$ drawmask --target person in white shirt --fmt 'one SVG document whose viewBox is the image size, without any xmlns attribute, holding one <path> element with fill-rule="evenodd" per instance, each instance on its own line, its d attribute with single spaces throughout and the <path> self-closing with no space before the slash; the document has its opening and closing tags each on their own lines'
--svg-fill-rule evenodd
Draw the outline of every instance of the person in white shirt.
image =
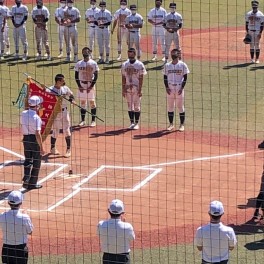
<svg viewBox="0 0 264 264">
<path fill-rule="evenodd" d="M 9 27 L 7 21 L 10 17 L 10 11 L 8 7 L 4 4 L 5 2 L 4 0 L 0 0 L 0 7 L 3 7 L 5 9 L 6 15 L 6 19 L 4 29 L 4 33 L 3 31 L 4 37 L 4 43 L 6 50 L 5 55 L 10 55 L 10 46 L 9 31 Z"/>
<path fill-rule="evenodd" d="M 162 1 L 163 0 L 156 0 L 156 7 L 150 10 L 148 14 L 148 22 L 153 25 L 152 26 L 152 36 L 153 52 L 153 56 L 152 61 L 156 61 L 157 59 L 157 50 L 158 40 L 161 47 L 163 56 L 164 56 L 162 60 L 165 61 L 165 30 L 163 26 L 165 18 L 165 17 L 167 13 L 165 9 L 161 7 Z"/>
<path fill-rule="evenodd" d="M 210 217 L 210 223 L 206 225 L 202 226 L 197 229 L 194 242 L 198 249 L 202 254 L 202 264 L 210 263 L 214 264 L 227 264 L 229 259 L 230 255 L 229 251 L 233 250 L 237 243 L 236 235 L 235 234 L 234 229 L 223 224 L 222 225 L 221 218 L 224 213 L 224 209 L 223 204 L 219 201 L 212 201 L 209 206 L 209 210 L 208 213 Z"/>
<path fill-rule="evenodd" d="M 4 32 L 6 24 L 7 15 L 6 11 L 4 7 L 0 5 L 0 59 L 3 60 L 4 58 L 4 51 L 5 47 L 4 36 Z"/>
<path fill-rule="evenodd" d="M 19 40 L 20 38 L 23 45 L 24 50 L 24 54 L 22 58 L 23 62 L 27 60 L 28 50 L 28 43 L 26 33 L 26 23 L 28 16 L 28 7 L 22 4 L 22 0 L 15 0 L 16 5 L 12 6 L 11 10 L 11 14 L 12 22 L 14 27 L 13 30 L 13 34 L 15 46 L 15 58 L 18 59 L 19 57 Z"/>
<path fill-rule="evenodd" d="M 135 235 L 132 224 L 126 222 L 124 205 L 121 200 L 115 199 L 109 204 L 108 211 L 111 218 L 107 220 L 100 221 L 97 227 L 97 233 L 99 237 L 100 241 L 101 250 L 103 253 L 103 264 L 130 264 L 130 258 L 129 254 L 130 250 L 130 243 L 135 239 Z"/>
<path fill-rule="evenodd" d="M 37 189 L 42 188 L 42 185 L 37 184 L 38 178 L 39 173 L 41 165 L 41 157 L 44 153 L 41 134 L 41 129 L 42 121 L 40 117 L 38 116 L 37 112 L 40 108 L 40 106 L 43 100 L 41 97 L 35 96 L 31 96 L 28 101 L 29 106 L 29 110 L 24 110 L 21 114 L 21 125 L 23 136 L 24 155 L 25 155 L 24 167 L 23 188 L 28 189 Z"/>
<path fill-rule="evenodd" d="M 259 2 L 255 0 L 251 2 L 252 10 L 247 13 L 245 17 L 246 25 L 246 33 L 247 33 L 251 36 L 250 51 L 251 62 L 254 63 L 258 64 L 259 63 L 260 49 L 260 41 L 263 30 L 264 22 L 264 16 L 262 12 L 258 10 Z M 255 60 L 254 58 L 255 55 Z"/>
<path fill-rule="evenodd" d="M 12 191 L 8 196 L 8 203 L 10 207 L 10 210 L 0 214 L 0 224 L 2 231 L 3 236 L 2 257 L 2 263 L 11 263 L 28 264 L 28 249 L 27 245 L 28 239 L 28 235 L 31 235 L 33 231 L 33 225 L 29 216 L 20 210 L 23 200 L 23 194 L 19 191 Z"/>
<path fill-rule="evenodd" d="M 47 60 L 49 61 L 51 60 L 49 43 L 48 36 L 47 23 L 49 19 L 50 15 L 49 10 L 44 6 L 43 5 L 43 0 L 37 0 L 36 2 L 37 6 L 34 7 L 32 11 L 32 18 L 35 25 L 35 34 L 37 49 L 38 54 L 37 59 L 38 60 L 42 59 L 41 53 L 42 47 L 42 43 L 45 47 L 47 56 Z"/>
<path fill-rule="evenodd" d="M 116 27 L 117 26 L 118 26 L 117 33 L 117 37 L 118 45 L 117 50 L 118 48 L 118 55 L 117 59 L 119 62 L 122 58 L 121 51 L 122 53 L 122 40 L 125 38 L 127 44 L 128 38 L 128 30 L 125 25 L 125 20 L 127 16 L 131 15 L 131 11 L 127 8 L 127 0 L 120 0 L 120 9 L 117 10 L 114 14 L 114 19 L 113 26 L 111 32 L 111 34 L 113 34 Z"/>
<path fill-rule="evenodd" d="M 94 51 L 94 44 L 96 39 L 97 29 L 97 25 L 94 23 L 95 19 L 95 14 L 101 10 L 97 7 L 96 6 L 96 0 L 91 0 L 90 3 L 91 7 L 86 10 L 85 14 L 85 18 L 88 24 L 89 47 L 89 48 L 91 51 L 92 52 Z M 91 58 L 93 58 L 93 56 L 91 52 Z"/>
</svg>

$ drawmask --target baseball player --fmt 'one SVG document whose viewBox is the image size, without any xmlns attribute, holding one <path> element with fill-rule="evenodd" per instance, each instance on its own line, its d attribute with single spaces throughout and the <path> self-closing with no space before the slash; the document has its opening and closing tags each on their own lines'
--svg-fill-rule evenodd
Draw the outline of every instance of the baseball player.
<svg viewBox="0 0 264 264">
<path fill-rule="evenodd" d="M 23 62 L 27 60 L 28 48 L 28 43 L 26 35 L 26 21 L 28 17 L 28 7 L 22 4 L 22 0 L 15 0 L 16 5 L 12 6 L 11 10 L 11 14 L 12 22 L 14 27 L 13 30 L 13 34 L 15 46 L 15 54 L 16 52 L 15 58 L 18 59 L 19 57 L 19 40 L 20 38 L 23 45 L 24 50 L 24 54 L 22 58 Z"/>
<path fill-rule="evenodd" d="M 62 20 L 63 14 L 66 8 L 67 8 L 65 0 L 60 0 L 60 6 L 56 9 L 55 14 L 55 20 L 58 25 L 59 43 L 59 55 L 56 57 L 60 58 L 63 57 L 63 48 L 64 34 L 65 26 L 63 24 Z"/>
<path fill-rule="evenodd" d="M 263 165 L 263 170 L 261 179 L 260 190 L 256 200 L 255 213 L 254 211 L 253 219 L 257 220 L 260 217 L 260 220 L 263 220 L 264 216 L 264 167 Z M 262 213 L 261 216 L 259 213 L 259 209 L 261 209 Z"/>
<path fill-rule="evenodd" d="M 63 129 L 63 133 L 65 134 L 65 138 L 67 147 L 66 154 L 63 156 L 67 158 L 71 156 L 71 143 L 70 118 L 67 105 L 67 100 L 62 100 L 61 112 L 58 113 L 53 123 L 53 132 L 51 138 L 51 149 L 50 153 L 54 155 L 58 155 L 60 154 L 58 150 L 57 150 L 55 146 L 57 137 L 59 134 L 60 129 Z M 74 97 L 72 92 L 69 87 L 68 88 L 65 84 L 64 75 L 58 73 L 55 77 L 55 85 L 50 87 L 49 89 L 46 89 L 46 91 L 54 94 L 58 96 L 69 97 L 69 101 L 73 101 Z"/>
<path fill-rule="evenodd" d="M 75 79 L 79 89 L 78 92 L 78 97 L 80 100 L 80 104 L 82 108 L 80 111 L 81 115 L 81 121 L 79 126 L 85 126 L 85 119 L 87 104 L 88 100 L 90 105 L 92 116 L 92 121 L 90 126 L 95 128 L 96 124 L 95 120 L 96 114 L 95 91 L 95 86 L 98 76 L 99 68 L 96 62 L 91 59 L 91 51 L 87 46 L 82 49 L 83 60 L 79 61 L 75 66 Z"/>
<path fill-rule="evenodd" d="M 78 33 L 76 23 L 80 22 L 81 15 L 80 17 L 80 11 L 75 7 L 73 7 L 73 0 L 68 0 L 67 2 L 67 6 L 64 10 L 63 14 L 62 15 L 62 24 L 65 26 L 64 35 L 66 46 L 66 50 L 67 54 L 66 61 L 70 62 L 71 45 L 72 45 L 74 52 L 74 62 L 78 62 Z"/>
<path fill-rule="evenodd" d="M 144 64 L 138 60 L 136 60 L 136 51 L 133 47 L 128 50 L 128 60 L 122 64 L 121 70 L 122 78 L 122 96 L 127 99 L 128 109 L 128 113 L 130 120 L 130 124 L 129 129 L 133 129 L 135 130 L 139 129 L 139 122 L 141 110 L 142 84 L 143 86 L 143 76 L 147 74 Z"/>
<path fill-rule="evenodd" d="M 48 38 L 47 23 L 49 19 L 50 15 L 49 10 L 44 6 L 43 5 L 43 0 L 37 0 L 36 2 L 37 6 L 33 8 L 32 13 L 32 18 L 35 25 L 35 34 L 37 49 L 38 54 L 37 59 L 38 60 L 42 59 L 41 58 L 42 43 L 44 44 L 46 51 L 47 56 L 47 60 L 50 61 L 51 60 L 49 43 Z"/>
<path fill-rule="evenodd" d="M 97 7 L 96 6 L 96 0 L 91 0 L 90 3 L 91 7 L 87 9 L 85 14 L 85 18 L 89 26 L 88 28 L 89 44 L 89 48 L 91 51 L 92 52 L 94 51 L 94 45 L 96 37 L 97 27 L 98 26 L 94 23 L 95 19 L 95 13 L 99 12 L 101 10 Z M 91 58 L 93 58 L 92 54 L 91 52 Z"/>
<path fill-rule="evenodd" d="M 127 16 L 131 15 L 131 11 L 127 8 L 127 0 L 120 0 L 120 9 L 119 9 L 115 12 L 114 17 L 113 27 L 111 31 L 112 35 L 113 34 L 116 27 L 118 25 L 117 33 L 118 49 L 118 55 L 117 59 L 119 62 L 122 58 L 121 54 L 122 46 L 122 41 L 125 37 L 126 43 L 128 40 L 128 30 L 125 25 L 125 20 Z"/>
<path fill-rule="evenodd" d="M 170 13 L 168 13 L 165 17 L 164 23 L 163 25 L 166 30 L 165 37 L 165 60 L 166 64 L 169 56 L 170 48 L 173 41 L 176 49 L 180 50 L 179 32 L 178 30 L 182 28 L 183 20 L 181 14 L 177 13 L 176 10 L 176 3 L 170 3 L 169 8 L 170 6 Z"/>
<path fill-rule="evenodd" d="M 94 23 L 98 26 L 97 31 L 97 38 L 99 49 L 100 58 L 98 62 L 99 63 L 104 63 L 109 64 L 110 44 L 110 33 L 109 26 L 111 25 L 112 17 L 111 13 L 110 11 L 106 9 L 106 2 L 102 0 L 99 4 L 99 6 L 101 10 L 95 14 L 95 21 Z M 106 55 L 106 59 L 104 62 L 104 48 L 105 50 Z"/>
<path fill-rule="evenodd" d="M 135 5 L 130 5 L 131 15 L 127 16 L 126 20 L 125 21 L 126 29 L 127 27 L 129 32 L 128 39 L 128 49 L 133 48 L 133 46 L 134 44 L 137 51 L 137 59 L 140 59 L 141 55 L 140 40 L 141 36 L 140 35 L 140 28 L 144 27 L 143 26 L 143 17 L 139 14 L 137 12 L 137 6 Z"/>
<path fill-rule="evenodd" d="M 4 30 L 4 42 L 6 50 L 5 54 L 8 55 L 10 55 L 10 46 L 9 31 L 9 27 L 7 21 L 10 17 L 10 11 L 8 7 L 4 4 L 4 0 L 0 0 L 0 6 L 4 8 L 6 11 L 7 17 L 6 15 L 6 20 Z"/>
<path fill-rule="evenodd" d="M 263 29 L 264 21 L 264 16 L 262 12 L 258 10 L 259 2 L 254 0 L 255 1 L 251 1 L 252 10 L 247 13 L 245 17 L 246 25 L 246 32 L 250 34 L 252 38 L 251 40 L 250 47 L 250 52 L 251 62 L 254 63 L 259 63 L 260 49 L 260 41 Z M 254 61 L 254 57 L 255 55 L 255 59 Z"/>
<path fill-rule="evenodd" d="M 1 5 L 0 7 L 0 59 L 2 60 L 5 58 L 3 57 L 4 55 L 5 44 L 4 39 L 4 32 L 6 24 L 6 18 L 7 16 L 6 11 Z"/>
<path fill-rule="evenodd" d="M 180 55 L 180 51 L 178 49 L 172 49 L 171 54 L 172 61 L 165 64 L 163 71 L 164 79 L 164 83 L 166 88 L 167 98 L 167 106 L 168 112 L 169 126 L 166 130 L 170 131 L 174 129 L 173 121 L 174 117 L 175 104 L 179 113 L 180 120 L 180 124 L 179 131 L 182 132 L 184 131 L 185 114 L 184 103 L 184 88 L 186 84 L 187 80 L 187 76 L 190 72 L 187 65 L 179 59 Z"/>
<path fill-rule="evenodd" d="M 152 36 L 153 52 L 153 56 L 152 61 L 156 61 L 157 59 L 157 47 L 158 41 L 161 46 L 162 52 L 164 56 L 163 61 L 165 61 L 165 30 L 163 26 L 165 18 L 167 14 L 167 13 L 165 9 L 161 7 L 162 1 L 163 0 L 156 0 L 155 3 L 156 3 L 156 7 L 150 10 L 148 14 L 148 22 L 153 25 L 152 26 Z"/>
</svg>

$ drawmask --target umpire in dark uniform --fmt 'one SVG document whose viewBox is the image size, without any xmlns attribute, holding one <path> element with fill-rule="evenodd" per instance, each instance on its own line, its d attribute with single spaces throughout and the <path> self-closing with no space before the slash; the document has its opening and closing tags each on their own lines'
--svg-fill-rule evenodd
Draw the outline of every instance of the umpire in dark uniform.
<svg viewBox="0 0 264 264">
<path fill-rule="evenodd" d="M 21 122 L 23 137 L 24 152 L 25 158 L 24 167 L 23 188 L 30 190 L 33 189 L 37 189 L 42 188 L 42 185 L 37 184 L 38 178 L 39 173 L 41 165 L 41 157 L 44 153 L 42 142 L 41 131 L 42 120 L 37 113 L 42 102 L 42 98 L 35 96 L 31 96 L 28 101 L 29 109 L 22 112 L 21 117 Z"/>
</svg>

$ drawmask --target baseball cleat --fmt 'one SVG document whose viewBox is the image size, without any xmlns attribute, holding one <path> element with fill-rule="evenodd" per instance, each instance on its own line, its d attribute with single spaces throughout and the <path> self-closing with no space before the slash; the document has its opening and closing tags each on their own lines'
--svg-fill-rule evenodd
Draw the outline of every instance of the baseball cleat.
<svg viewBox="0 0 264 264">
<path fill-rule="evenodd" d="M 63 53 L 61 51 L 61 54 L 60 52 L 58 56 L 56 57 L 61 58 L 63 57 Z"/>
<path fill-rule="evenodd" d="M 105 61 L 105 64 L 109 64 L 110 63 L 108 57 Z"/>
<path fill-rule="evenodd" d="M 78 126 L 83 127 L 81 126 L 85 126 L 85 121 L 81 121 Z"/>
<path fill-rule="evenodd" d="M 181 124 L 178 130 L 178 131 L 183 132 L 184 132 L 185 129 L 183 124 Z"/>
<path fill-rule="evenodd" d="M 47 56 L 47 61 L 51 61 L 52 59 L 50 55 Z"/>
<path fill-rule="evenodd" d="M 11 51 L 10 53 L 10 49 L 9 47 L 5 53 L 5 55 L 10 55 Z"/>
<path fill-rule="evenodd" d="M 251 59 L 251 63 L 255 63 L 255 60 L 253 59 Z"/>
<path fill-rule="evenodd" d="M 17 52 L 14 57 L 15 59 L 19 59 L 19 54 Z"/>
<path fill-rule="evenodd" d="M 65 60 L 66 62 L 70 62 L 70 56 L 67 56 Z"/>
<path fill-rule="evenodd" d="M 56 148 L 52 148 L 50 152 L 52 155 L 59 155 L 60 153 Z"/>
<path fill-rule="evenodd" d="M 78 56 L 76 55 L 74 55 L 74 62 L 77 63 L 78 61 Z"/>
<path fill-rule="evenodd" d="M 261 63 L 260 62 L 258 59 L 254 62 L 257 64 Z"/>
<path fill-rule="evenodd" d="M 36 58 L 36 60 L 41 60 L 42 59 L 40 54 L 38 54 Z"/>
<path fill-rule="evenodd" d="M 155 54 L 151 60 L 154 61 L 158 60 L 157 59 L 157 56 Z"/>
<path fill-rule="evenodd" d="M 103 64 L 104 62 L 104 60 L 103 59 L 99 59 L 98 62 L 98 64 Z"/>
<path fill-rule="evenodd" d="M 66 158 L 72 157 L 71 156 L 71 150 L 69 149 L 68 148 L 64 156 Z"/>
<path fill-rule="evenodd" d="M 122 59 L 121 54 L 117 57 L 117 61 L 121 61 Z"/>
<path fill-rule="evenodd" d="M 258 145 L 258 149 L 263 150 L 264 150 L 264 141 L 262 142 Z"/>
<path fill-rule="evenodd" d="M 174 129 L 174 125 L 172 124 L 171 123 L 167 129 L 167 131 L 172 131 Z"/>
<path fill-rule="evenodd" d="M 0 54 L 0 60 L 4 60 L 4 58 L 3 54 Z"/>
<path fill-rule="evenodd" d="M 133 127 L 134 130 L 138 130 L 139 129 L 139 125 L 136 123 Z"/>
<path fill-rule="evenodd" d="M 135 125 L 134 123 L 131 123 L 129 127 L 127 128 L 129 129 L 133 129 Z"/>
<path fill-rule="evenodd" d="M 96 126 L 96 122 L 94 121 L 92 121 L 90 125 L 90 127 L 95 127 Z"/>
<path fill-rule="evenodd" d="M 23 61 L 26 61 L 27 59 L 27 55 L 25 53 L 22 58 Z"/>
</svg>

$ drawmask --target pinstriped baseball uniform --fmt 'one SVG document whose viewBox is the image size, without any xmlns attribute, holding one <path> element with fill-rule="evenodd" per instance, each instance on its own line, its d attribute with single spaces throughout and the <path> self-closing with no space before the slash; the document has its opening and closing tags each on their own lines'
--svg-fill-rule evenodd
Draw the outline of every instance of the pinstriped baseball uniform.
<svg viewBox="0 0 264 264">
<path fill-rule="evenodd" d="M 23 42 L 24 53 L 26 53 L 28 49 L 28 43 L 26 35 L 26 22 L 23 23 L 23 25 L 20 25 L 23 21 L 25 17 L 29 15 L 27 6 L 21 4 L 18 8 L 17 5 L 12 6 L 11 11 L 11 15 L 13 19 L 15 24 L 21 26 L 15 27 L 13 29 L 13 34 L 15 46 L 16 53 L 20 52 L 19 51 L 19 39 L 21 39 L 22 44 Z"/>
<path fill-rule="evenodd" d="M 165 54 L 165 30 L 162 23 L 158 25 L 152 25 L 152 38 L 153 50 L 153 54 L 157 54 L 157 48 L 158 40 L 160 44 L 162 49 L 162 53 Z M 152 8 L 148 14 L 148 18 L 157 24 L 157 23 L 164 22 L 165 18 L 167 14 L 166 10 L 164 8 L 160 7 L 160 8 Z"/>
<path fill-rule="evenodd" d="M 96 37 L 97 30 L 97 26 L 94 23 L 95 18 L 95 14 L 98 12 L 100 12 L 100 9 L 96 7 L 92 8 L 92 7 L 88 9 L 87 9 L 85 13 L 85 18 L 87 21 L 89 26 L 88 27 L 88 31 L 89 47 L 91 51 L 94 51 L 94 45 Z"/>
<path fill-rule="evenodd" d="M 5 48 L 9 49 L 8 50 L 9 53 L 10 51 L 10 46 L 9 31 L 9 26 L 6 20 L 6 24 L 4 30 L 4 40 Z M 6 10 L 7 18 L 8 20 L 10 17 L 10 11 L 8 7 L 4 5 L 1 6 Z"/>
<path fill-rule="evenodd" d="M 58 24 L 58 28 L 57 31 L 59 35 L 59 49 L 60 53 L 62 53 L 63 47 L 64 36 L 65 26 L 60 24 Z M 57 8 L 54 15 L 55 15 L 55 16 L 58 20 L 61 23 L 64 11 L 67 7 L 66 6 L 62 6 L 58 8 Z"/>
<path fill-rule="evenodd" d="M 5 8 L 4 9 L 1 5 L 0 7 L 0 28 L 2 28 L 5 22 L 6 17 L 7 19 L 7 14 Z M 5 45 L 4 38 L 4 31 L 3 33 L 0 29 L 0 55 L 2 56 L 4 52 Z"/>
<path fill-rule="evenodd" d="M 44 21 L 45 19 L 49 19 L 50 15 L 49 11 L 45 6 L 41 6 L 43 7 L 41 8 L 34 7 L 32 11 L 32 19 L 37 21 L 35 25 L 35 34 L 37 49 L 38 54 L 40 55 L 41 53 L 42 47 L 42 43 L 45 47 L 47 55 L 48 54 L 50 54 L 50 51 L 48 37 L 48 33 L 47 29 L 46 24 Z"/>
</svg>

